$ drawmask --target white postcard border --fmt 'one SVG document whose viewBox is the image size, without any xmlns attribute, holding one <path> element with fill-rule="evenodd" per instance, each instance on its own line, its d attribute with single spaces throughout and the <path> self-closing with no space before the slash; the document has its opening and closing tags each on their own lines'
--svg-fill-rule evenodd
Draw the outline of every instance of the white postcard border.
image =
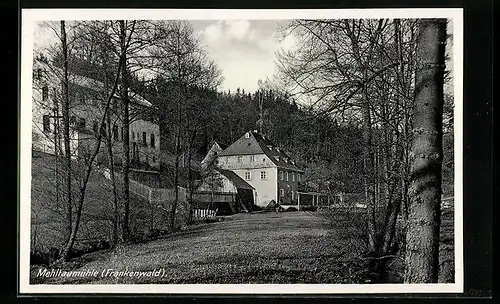
<svg viewBox="0 0 500 304">
<path fill-rule="evenodd" d="M 79 293 L 104 293 L 199 294 L 341 294 L 420 293 L 463 293 L 464 272 L 463 249 L 463 138 L 463 9 L 447 9 L 345 9 L 273 10 L 173 9 L 22 9 L 21 52 L 20 154 L 19 250 L 19 290 L 20 294 Z M 34 22 L 46 20 L 92 20 L 115 19 L 190 19 L 194 20 L 261 19 L 276 20 L 301 18 L 308 19 L 331 18 L 447 18 L 453 20 L 453 52 L 454 106 L 455 190 L 454 194 L 455 270 L 455 283 L 443 284 L 164 284 L 154 284 L 100 285 L 95 284 L 63 285 L 30 284 L 30 265 L 31 169 L 32 75 Z"/>
</svg>

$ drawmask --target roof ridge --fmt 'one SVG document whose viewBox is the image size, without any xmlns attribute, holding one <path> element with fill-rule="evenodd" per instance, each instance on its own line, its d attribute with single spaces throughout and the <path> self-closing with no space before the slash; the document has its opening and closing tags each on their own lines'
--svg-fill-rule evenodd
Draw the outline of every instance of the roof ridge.
<svg viewBox="0 0 500 304">
<path fill-rule="evenodd" d="M 242 188 L 242 185 L 246 187 L 246 188 L 255 189 L 254 187 L 247 182 L 237 174 L 233 171 L 224 169 L 217 167 L 215 167 L 215 170 L 222 174 L 232 182 L 234 183 L 236 187 L 241 186 L 238 188 Z"/>
</svg>

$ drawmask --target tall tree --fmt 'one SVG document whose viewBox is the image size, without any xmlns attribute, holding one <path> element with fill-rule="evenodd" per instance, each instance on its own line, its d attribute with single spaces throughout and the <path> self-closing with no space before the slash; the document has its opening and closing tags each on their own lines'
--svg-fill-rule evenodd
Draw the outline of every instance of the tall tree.
<svg viewBox="0 0 500 304">
<path fill-rule="evenodd" d="M 66 175 L 65 178 L 66 202 L 66 213 L 65 223 L 66 243 L 68 243 L 71 235 L 72 219 L 72 180 L 71 163 L 70 128 L 69 108 L 70 106 L 68 73 L 68 53 L 66 29 L 65 21 L 60 21 L 60 25 L 62 50 L 63 68 L 62 91 L 62 104 L 63 128 L 64 154 Z"/>
<path fill-rule="evenodd" d="M 363 130 L 362 154 L 364 173 L 359 175 L 363 178 L 366 202 L 368 203 L 367 242 L 374 280 L 383 281 L 387 280 L 386 265 L 388 259 L 395 254 L 398 247 L 396 235 L 398 214 L 403 210 L 405 223 L 407 218 L 410 147 L 412 138 L 411 127 L 415 85 L 416 20 L 403 19 L 351 20 L 294 20 L 287 23 L 284 29 L 285 36 L 293 35 L 297 46 L 278 52 L 278 79 L 290 97 L 303 100 L 303 109 L 309 113 L 308 121 L 317 123 L 324 117 L 334 118 L 337 122 Z M 312 132 L 317 141 L 311 143 L 317 149 L 309 154 L 326 157 L 321 151 L 331 137 Z"/>
<path fill-rule="evenodd" d="M 103 107 L 103 112 L 100 118 L 99 128 L 96 133 L 96 137 L 92 152 L 90 153 L 89 157 L 86 161 L 82 179 L 79 186 L 78 196 L 73 213 L 73 217 L 70 237 L 64 245 L 60 255 L 60 260 L 65 260 L 69 259 L 71 251 L 75 243 L 80 226 L 80 221 L 81 221 L 88 183 L 94 168 L 94 161 L 99 153 L 105 131 L 106 122 L 111 103 L 114 95 L 117 90 L 119 77 L 124 60 L 123 53 L 121 53 L 119 59 L 115 78 L 112 87 L 104 100 Z"/>
<path fill-rule="evenodd" d="M 119 36 L 120 48 L 123 59 L 124 66 L 121 71 L 120 84 L 120 92 L 122 112 L 123 129 L 122 130 L 123 135 L 122 150 L 122 190 L 121 215 L 119 239 L 122 243 L 128 241 L 130 233 L 129 228 L 130 199 L 129 186 L 130 151 L 130 137 L 129 132 L 130 128 L 129 97 L 129 81 L 127 65 L 127 49 L 128 47 L 126 21 L 120 19 L 119 24 L 120 33 Z M 135 21 L 132 21 L 132 32 L 134 29 Z"/>
<path fill-rule="evenodd" d="M 406 283 L 434 283 L 438 281 L 439 259 L 439 240 L 441 193 L 441 171 L 443 155 L 442 148 L 442 142 L 443 132 L 442 128 L 443 108 L 443 87 L 445 64 L 446 19 L 421 19 L 419 23 L 419 30 L 417 44 L 418 67 L 416 71 L 415 102 L 413 113 L 413 140 L 411 148 L 412 153 L 410 173 L 410 199 L 408 228 L 406 240 L 406 267 L 404 279 Z"/>
<path fill-rule="evenodd" d="M 169 223 L 172 231 L 175 227 L 175 214 L 180 200 L 179 188 L 183 181 L 181 155 L 187 155 L 189 161 L 193 144 L 192 140 L 198 132 L 200 124 L 198 113 L 190 115 L 194 112 L 187 110 L 195 103 L 203 101 L 202 97 L 197 97 L 195 87 L 214 88 L 220 83 L 220 72 L 214 63 L 209 60 L 193 33 L 193 27 L 186 21 L 172 21 L 170 22 L 159 22 L 156 27 L 158 40 L 154 47 L 150 50 L 149 55 L 156 60 L 154 71 L 157 75 L 156 111 L 158 115 L 160 128 L 160 148 L 162 155 L 160 162 L 162 179 L 166 181 L 173 179 L 172 185 L 175 192 L 175 198 L 168 209 Z M 199 113 L 204 108 L 197 108 Z M 184 151 L 184 146 L 190 151 Z M 174 158 L 172 163 L 170 155 Z"/>
</svg>

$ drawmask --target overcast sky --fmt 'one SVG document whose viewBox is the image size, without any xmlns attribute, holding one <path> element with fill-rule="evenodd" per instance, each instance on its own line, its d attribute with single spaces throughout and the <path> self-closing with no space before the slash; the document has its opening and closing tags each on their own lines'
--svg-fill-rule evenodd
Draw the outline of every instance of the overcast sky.
<svg viewBox="0 0 500 304">
<path fill-rule="evenodd" d="M 191 20 L 195 33 L 208 53 L 211 59 L 215 61 L 221 69 L 225 80 L 219 89 L 235 91 L 238 87 L 250 92 L 258 88 L 257 81 L 273 75 L 275 66 L 275 52 L 282 47 L 289 47 L 293 45 L 292 36 L 281 42 L 277 36 L 277 31 L 280 21 L 266 20 Z M 41 48 L 57 41 L 53 31 L 36 24 L 35 29 L 35 47 Z"/>
<path fill-rule="evenodd" d="M 272 76 L 275 71 L 275 53 L 281 48 L 289 48 L 294 46 L 293 36 L 288 36 L 283 42 L 278 37 L 278 29 L 282 21 L 274 20 L 191 20 L 195 33 L 208 53 L 210 58 L 215 61 L 222 71 L 225 80 L 219 89 L 235 91 L 238 87 L 248 92 L 252 92 L 258 88 L 257 82 Z M 54 32 L 49 29 L 42 27 L 37 22 L 34 35 L 35 48 L 43 47 L 57 42 Z M 452 32 L 451 26 L 447 31 Z M 447 48 L 452 48 L 450 43 Z"/>
<path fill-rule="evenodd" d="M 234 90 L 238 87 L 245 89 L 245 91 L 252 91 L 258 88 L 257 83 L 259 79 L 265 80 L 267 77 L 271 77 L 274 72 L 275 64 L 275 53 L 279 48 L 283 47 L 287 48 L 293 45 L 293 38 L 289 37 L 283 41 L 278 40 L 277 30 L 279 25 L 279 21 L 267 20 L 238 20 L 216 21 L 211 20 L 209 21 L 193 21 L 192 23 L 200 39 L 204 45 L 210 56 L 219 66 L 223 72 L 225 80 L 222 86 L 225 90 L 229 89 Z"/>
</svg>

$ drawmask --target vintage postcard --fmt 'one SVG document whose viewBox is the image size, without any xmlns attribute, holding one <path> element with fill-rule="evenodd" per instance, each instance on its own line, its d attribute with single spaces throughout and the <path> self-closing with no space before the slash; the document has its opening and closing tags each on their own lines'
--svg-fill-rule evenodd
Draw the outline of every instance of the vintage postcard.
<svg viewBox="0 0 500 304">
<path fill-rule="evenodd" d="M 85 293 L 222 294 L 455 293 L 463 292 L 462 185 L 462 131 L 463 9 L 256 10 L 22 9 L 21 145 L 19 288 L 20 294 Z"/>
</svg>

